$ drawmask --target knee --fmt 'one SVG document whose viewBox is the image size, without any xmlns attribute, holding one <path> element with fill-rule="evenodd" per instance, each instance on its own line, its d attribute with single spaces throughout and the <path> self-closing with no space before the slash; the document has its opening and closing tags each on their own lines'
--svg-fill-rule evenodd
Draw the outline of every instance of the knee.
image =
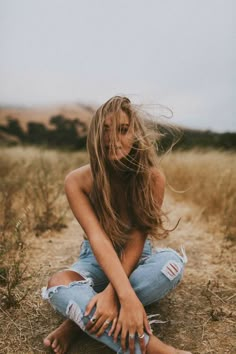
<svg viewBox="0 0 236 354">
<path fill-rule="evenodd" d="M 63 273 L 65 272 L 59 272 L 55 274 L 54 274 L 49 278 L 47 286 L 49 288 L 54 286 L 61 285 L 61 284 L 63 281 Z"/>
<path fill-rule="evenodd" d="M 48 289 L 55 286 L 63 285 L 67 285 L 73 281 L 75 281 L 84 280 L 84 279 L 80 274 L 73 271 L 67 270 L 66 271 L 62 271 L 55 274 L 48 280 L 48 285 L 47 287 Z"/>
</svg>

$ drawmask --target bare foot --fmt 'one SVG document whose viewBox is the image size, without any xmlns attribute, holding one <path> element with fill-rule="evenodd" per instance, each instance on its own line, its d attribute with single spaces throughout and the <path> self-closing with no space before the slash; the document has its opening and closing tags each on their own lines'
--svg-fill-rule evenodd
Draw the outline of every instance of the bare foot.
<svg viewBox="0 0 236 354">
<path fill-rule="evenodd" d="M 153 335 L 150 338 L 150 339 L 147 346 L 147 353 L 150 354 L 192 354 L 191 352 L 177 349 L 171 346 L 166 344 Z"/>
<path fill-rule="evenodd" d="M 70 345 L 75 338 L 81 331 L 81 329 L 72 321 L 68 319 L 67 319 L 57 328 L 46 337 L 43 342 L 46 347 L 51 347 L 55 353 L 60 354 L 65 354 L 68 349 Z"/>
</svg>

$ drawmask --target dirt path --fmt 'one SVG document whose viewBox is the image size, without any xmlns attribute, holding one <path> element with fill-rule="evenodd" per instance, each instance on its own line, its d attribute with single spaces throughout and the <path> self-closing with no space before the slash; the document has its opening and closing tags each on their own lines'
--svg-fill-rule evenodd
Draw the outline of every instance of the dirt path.
<svg viewBox="0 0 236 354">
<path fill-rule="evenodd" d="M 184 280 L 172 293 L 158 303 L 147 308 L 148 313 L 160 313 L 160 318 L 169 322 L 153 327 L 155 333 L 163 340 L 180 348 L 191 350 L 195 354 L 215 354 L 236 353 L 236 341 L 233 334 L 233 328 L 236 322 L 236 314 L 233 306 L 236 300 L 235 288 L 233 284 L 235 261 L 232 256 L 236 254 L 236 244 L 220 232 L 213 221 L 209 222 L 204 222 L 201 216 L 201 211 L 196 206 L 174 201 L 168 196 L 166 203 L 170 212 L 170 219 L 174 225 L 178 218 L 182 217 L 180 224 L 167 240 L 158 243 L 158 247 L 165 246 L 177 249 L 184 243 L 189 260 L 186 268 Z M 42 346 L 42 340 L 44 336 L 62 322 L 62 318 L 53 311 L 47 303 L 41 300 L 39 289 L 44 285 L 49 275 L 68 266 L 76 260 L 82 238 L 82 232 L 77 222 L 74 219 L 62 233 L 48 233 L 38 238 L 32 238 L 28 258 L 29 279 L 24 284 L 29 287 L 28 295 L 18 308 L 1 314 L 1 322 L 4 329 L 2 339 L 0 336 L 0 353 L 50 353 Z M 113 352 L 82 334 L 82 336 L 71 350 L 69 354 L 112 354 Z"/>
</svg>

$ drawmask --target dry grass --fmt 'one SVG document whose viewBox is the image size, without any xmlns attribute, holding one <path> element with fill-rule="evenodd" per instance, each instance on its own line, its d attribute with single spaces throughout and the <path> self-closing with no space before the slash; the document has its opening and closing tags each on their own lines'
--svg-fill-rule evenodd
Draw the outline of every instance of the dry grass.
<svg viewBox="0 0 236 354">
<path fill-rule="evenodd" d="M 64 194 L 63 184 L 65 176 L 70 170 L 87 161 L 87 154 L 82 152 L 78 153 L 70 153 L 32 148 L 27 148 L 16 147 L 12 148 L 2 148 L 0 160 L 0 180 L 1 184 L 0 191 L 1 205 L 0 218 L 1 230 L 3 233 L 8 229 L 20 222 L 20 224 L 24 223 L 28 231 L 37 230 L 41 232 L 52 228 L 56 230 L 60 228 L 67 205 Z"/>
<path fill-rule="evenodd" d="M 193 151 L 171 153 L 162 160 L 162 166 L 166 175 L 169 189 L 176 200 L 183 200 L 192 202 L 200 206 L 202 214 L 206 217 L 208 221 L 213 218 L 217 218 L 219 226 L 223 226 L 227 237 L 232 237 L 231 233 L 235 231 L 236 225 L 236 194 L 236 152 L 209 151 L 191 150 Z"/>
<path fill-rule="evenodd" d="M 181 215 L 182 221 L 178 228 L 165 240 L 160 245 L 178 248 L 181 242 L 185 244 L 189 259 L 184 279 L 178 288 L 159 303 L 148 307 L 148 313 L 161 313 L 160 319 L 169 321 L 153 329 L 154 333 L 164 340 L 178 347 L 191 350 L 193 354 L 229 354 L 234 352 L 236 345 L 233 334 L 236 317 L 234 306 L 236 299 L 233 277 L 235 273 L 235 216 L 236 175 L 235 154 L 213 151 L 204 152 L 198 151 L 172 153 L 163 160 L 162 165 L 168 182 L 172 189 L 187 190 L 183 193 L 170 192 L 165 203 L 171 211 L 170 220 L 177 220 Z M 42 338 L 63 320 L 41 299 L 40 290 L 49 275 L 68 266 L 76 259 L 82 236 L 76 221 L 71 223 L 71 216 L 66 214 L 67 204 L 63 190 L 64 177 L 68 172 L 87 161 L 87 153 L 60 152 L 49 150 L 45 151 L 34 148 L 14 148 L 2 148 L 0 156 L 0 200 L 2 207 L 0 211 L 0 239 L 1 243 L 0 288 L 1 305 L 0 310 L 0 353 L 8 354 L 17 353 L 49 353 L 43 346 Z M 103 354 L 112 352 L 83 335 L 70 353 Z M 58 231 L 64 224 L 68 224 L 69 228 Z"/>
<path fill-rule="evenodd" d="M 25 297 L 25 293 L 19 295 L 18 287 L 23 282 L 26 268 L 24 258 L 27 246 L 27 241 L 32 235 L 39 236 L 44 232 L 48 230 L 59 230 L 66 226 L 65 221 L 66 214 L 68 210 L 68 204 L 64 195 L 63 183 L 65 175 L 74 167 L 75 168 L 87 159 L 87 153 L 71 153 L 69 160 L 67 153 L 48 150 L 47 151 L 31 148 L 14 147 L 1 149 L 0 166 L 0 201 L 1 205 L 0 216 L 0 254 L 1 258 L 0 271 L 0 295 L 1 303 L 4 308 L 9 308 L 18 304 Z"/>
</svg>

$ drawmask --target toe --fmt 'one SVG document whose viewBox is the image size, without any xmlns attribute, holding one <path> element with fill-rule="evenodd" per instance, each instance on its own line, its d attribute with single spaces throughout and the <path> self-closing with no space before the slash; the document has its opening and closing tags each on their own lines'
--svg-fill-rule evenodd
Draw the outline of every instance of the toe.
<svg viewBox="0 0 236 354">
<path fill-rule="evenodd" d="M 52 345 L 53 350 L 54 349 L 58 346 L 58 340 L 57 339 L 53 339 L 55 340 L 53 341 L 51 347 Z"/>
<path fill-rule="evenodd" d="M 55 353 L 60 354 L 61 352 L 61 346 L 58 344 L 54 350 Z"/>
<path fill-rule="evenodd" d="M 52 346 L 51 345 L 51 341 L 47 336 L 43 341 L 44 345 L 48 347 Z"/>
</svg>

